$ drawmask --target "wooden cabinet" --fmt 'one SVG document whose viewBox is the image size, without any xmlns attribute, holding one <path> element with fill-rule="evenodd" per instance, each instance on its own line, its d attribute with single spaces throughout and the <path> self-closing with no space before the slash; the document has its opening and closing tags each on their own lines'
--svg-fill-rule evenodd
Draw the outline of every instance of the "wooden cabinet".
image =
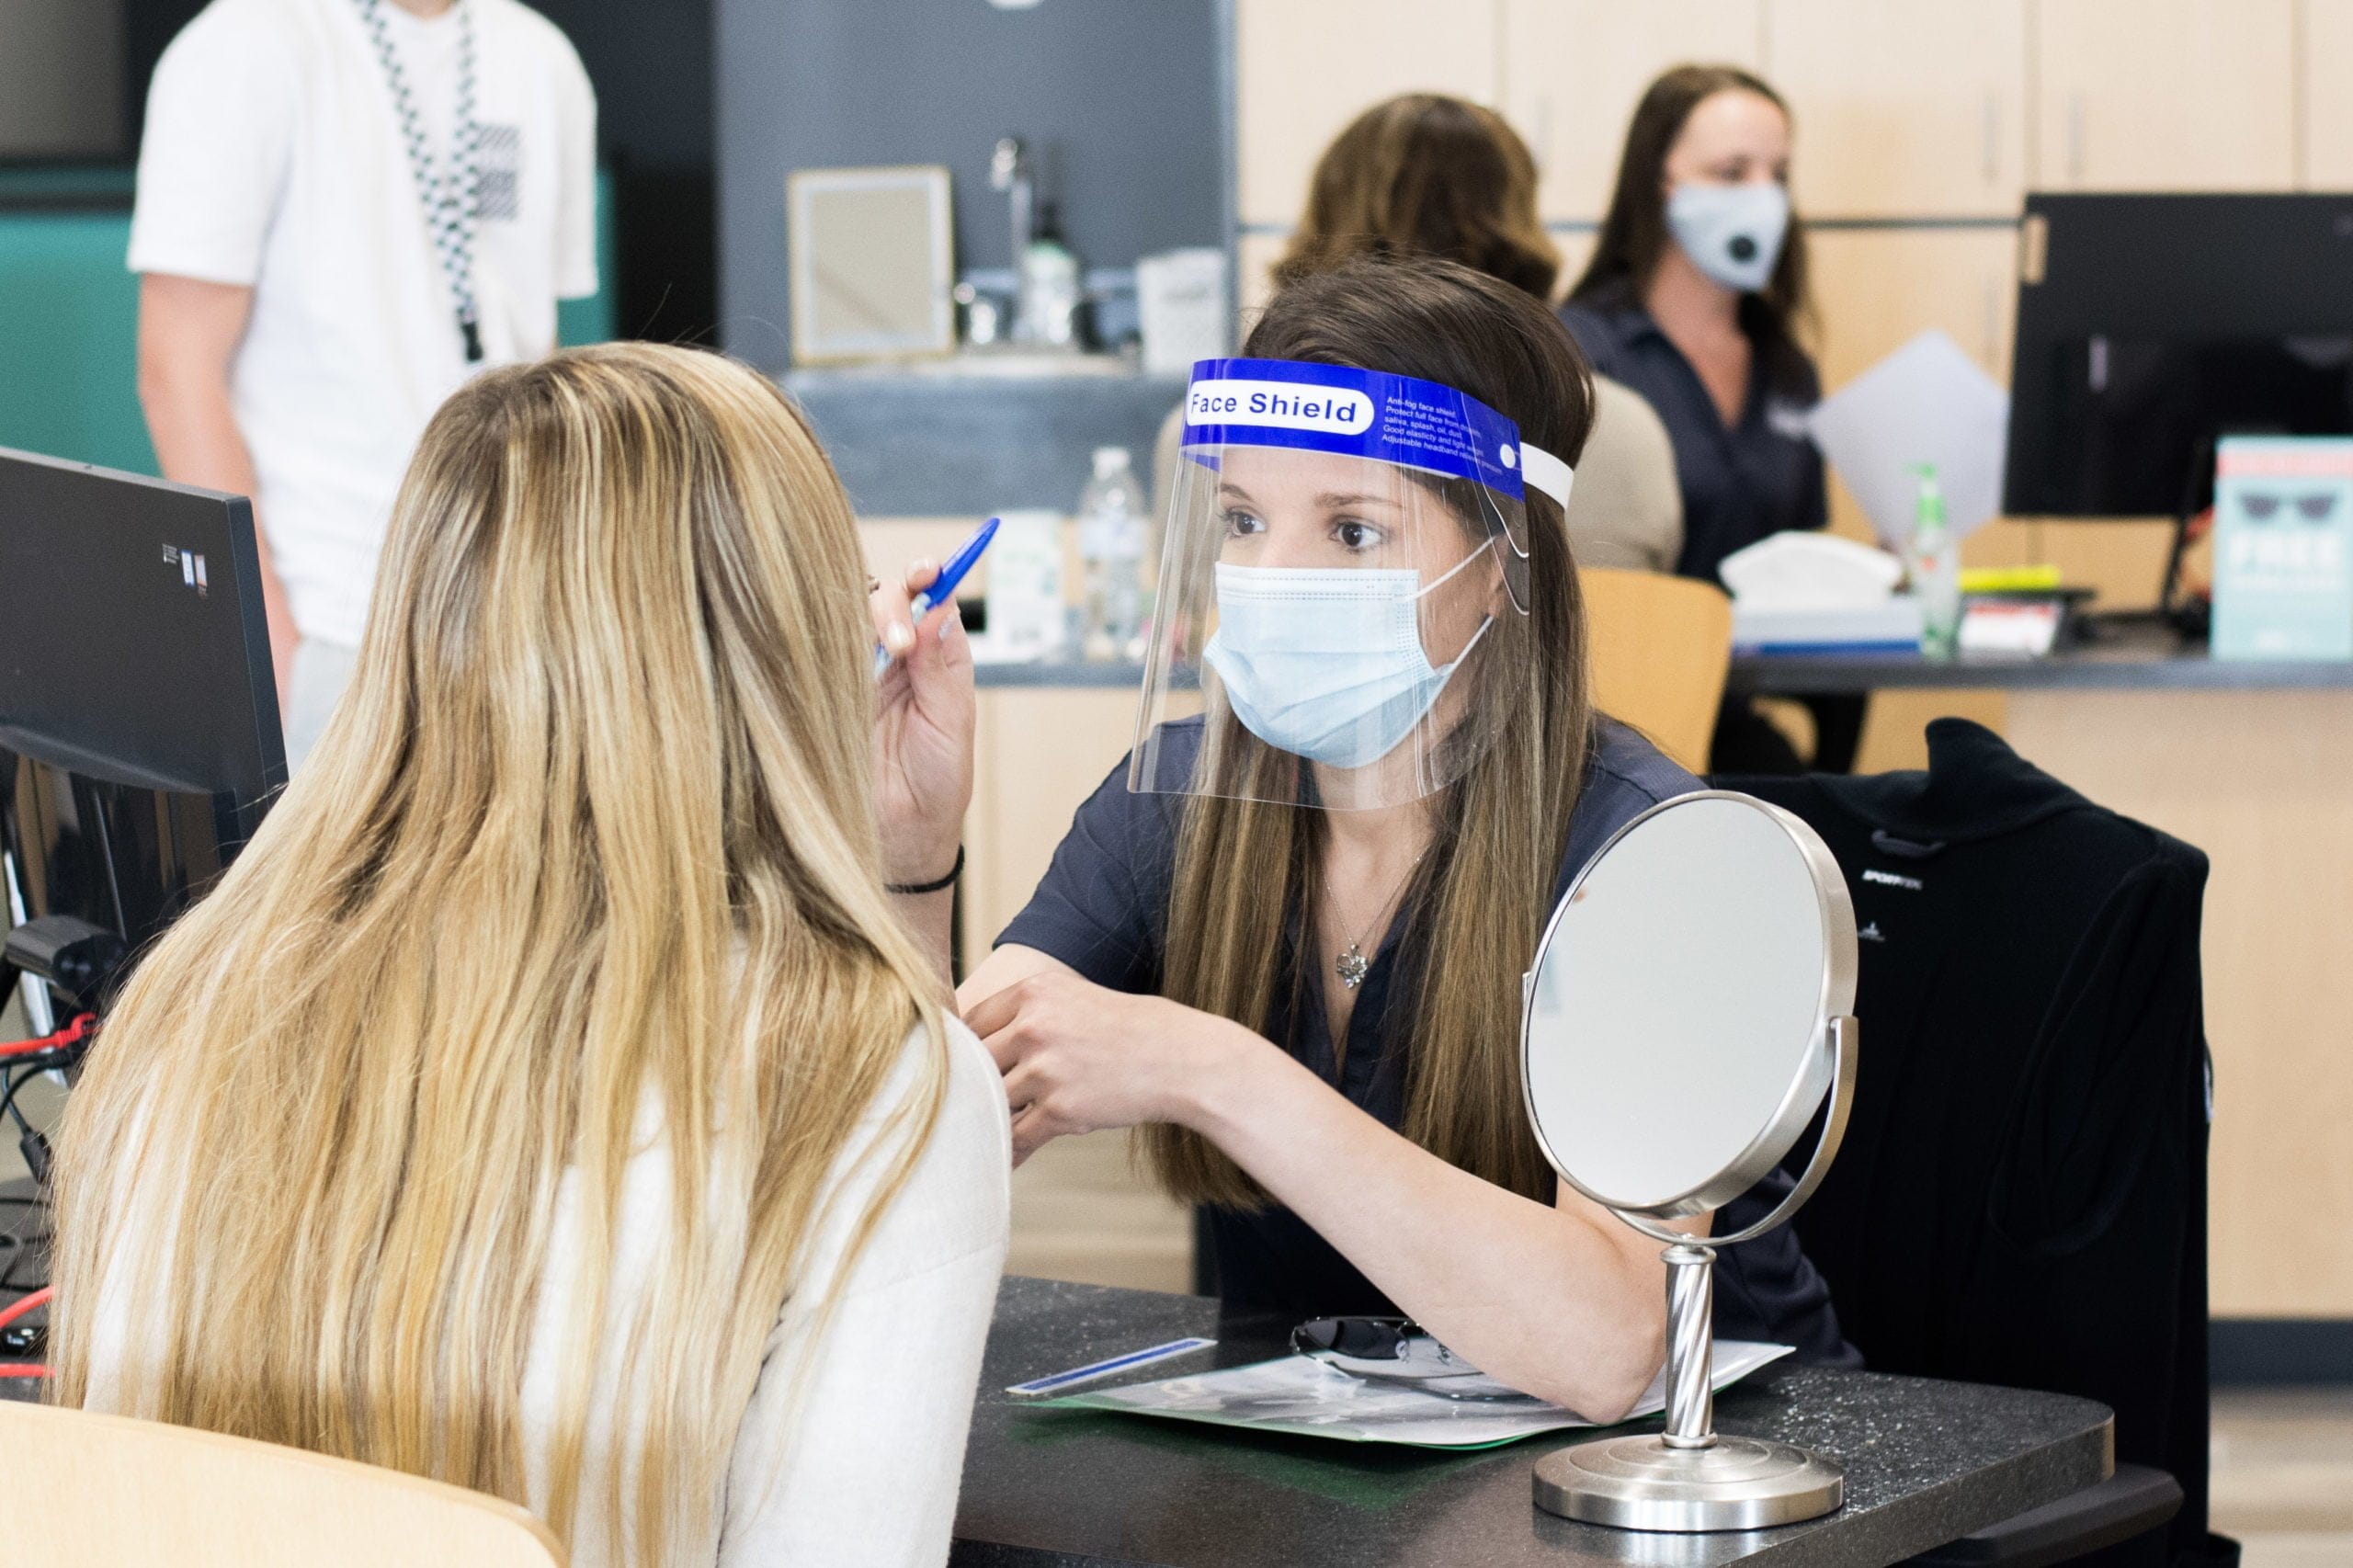
<svg viewBox="0 0 2353 1568">
<path fill-rule="evenodd" d="M 1807 237 L 1812 291 L 1820 317 L 1820 365 L 1824 390 L 1833 392 L 1924 329 L 1940 328 L 1994 377 L 2006 384 L 2015 313 L 2016 230 L 2007 224 L 1981 227 L 1810 231 Z"/>
<path fill-rule="evenodd" d="M 1759 56 L 1763 9 L 1760 0 L 1650 0 L 1631 6 L 1614 0 L 1500 0 L 1502 107 L 1534 151 L 1540 171 L 1540 204 L 1547 220 L 1597 220 L 1607 208 L 1629 120 L 1644 88 L 1662 70 L 1685 62 L 1723 62 L 1756 68 Z"/>
<path fill-rule="evenodd" d="M 2026 171 L 2027 64 L 2025 0 L 1774 0 L 1767 14 L 1762 72 L 1790 103 L 1795 125 L 1792 187 L 1799 210 L 1812 217 L 2015 216 Z"/>
<path fill-rule="evenodd" d="M 1274 291 L 1271 269 L 1289 244 L 1287 235 L 1258 233 L 1241 236 L 1237 248 L 1237 286 L 1235 296 L 1238 312 L 1238 328 L 1233 340 L 1238 347 L 1247 335 L 1251 325 Z"/>
<path fill-rule="evenodd" d="M 980 960 L 999 931 L 1025 906 L 1045 871 L 1077 808 L 1129 748 L 1138 709 L 1133 688 L 1003 687 L 980 691 L 974 794 L 966 827 L 967 868 L 961 891 L 964 952 L 968 968 Z"/>
<path fill-rule="evenodd" d="M 2032 40 L 2038 88 L 2033 185 L 2058 190 L 2258 190 L 2291 188 L 2295 181 L 2296 0 L 2039 0 Z"/>
<path fill-rule="evenodd" d="M 1239 212 L 1244 223 L 1293 224 L 1302 211 L 1313 166 L 1332 137 L 1361 110 L 1386 97 L 1410 91 L 1433 91 L 1493 103 L 1497 94 L 1497 17 L 1492 0 L 1236 0 L 1236 92 Z"/>
<path fill-rule="evenodd" d="M 2300 184 L 2310 190 L 2353 191 L 2353 0 L 2303 0 L 2303 24 L 2298 65 L 2302 74 L 2299 85 L 2302 109 Z"/>
<path fill-rule="evenodd" d="M 2345 1134 L 2353 1102 L 2353 1057 L 2345 1049 L 2345 1019 L 2353 1014 L 2353 969 L 2343 960 L 2346 890 L 2353 884 L 2353 814 L 2345 810 L 2344 780 L 2353 770 L 2353 692 L 2275 690 L 2247 691 L 2018 691 L 2012 695 L 2010 741 L 2020 754 L 2096 801 L 2200 847 L 2211 862 L 2201 918 L 2204 1020 L 2213 1056 L 2214 1113 L 2208 1165 L 2211 1307 L 2216 1317 L 2353 1317 L 2353 1248 L 2310 1242 L 2353 1233 L 2353 1143 Z"/>
</svg>

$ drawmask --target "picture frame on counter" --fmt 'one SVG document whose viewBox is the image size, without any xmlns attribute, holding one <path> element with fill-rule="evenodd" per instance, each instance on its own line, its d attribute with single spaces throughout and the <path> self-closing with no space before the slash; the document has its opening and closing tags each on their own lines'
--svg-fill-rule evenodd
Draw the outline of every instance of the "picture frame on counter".
<svg viewBox="0 0 2353 1568">
<path fill-rule="evenodd" d="M 795 169 L 786 176 L 787 239 L 792 359 L 798 365 L 825 365 L 940 356 L 954 350 L 954 274 L 949 170 L 938 165 Z"/>
</svg>

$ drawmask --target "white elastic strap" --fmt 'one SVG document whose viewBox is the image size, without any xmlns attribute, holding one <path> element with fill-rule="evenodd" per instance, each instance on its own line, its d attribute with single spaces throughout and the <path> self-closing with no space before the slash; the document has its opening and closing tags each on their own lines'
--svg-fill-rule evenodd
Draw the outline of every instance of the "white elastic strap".
<svg viewBox="0 0 2353 1568">
<path fill-rule="evenodd" d="M 1565 508 L 1573 487 L 1574 471 L 1570 465 L 1545 450 L 1523 442 L 1519 447 L 1520 469 L 1525 483 L 1540 490 Z"/>
</svg>

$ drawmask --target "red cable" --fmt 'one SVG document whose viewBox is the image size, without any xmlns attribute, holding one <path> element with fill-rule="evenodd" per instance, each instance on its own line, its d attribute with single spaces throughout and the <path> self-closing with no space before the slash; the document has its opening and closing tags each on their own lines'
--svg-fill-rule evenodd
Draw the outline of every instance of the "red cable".
<svg viewBox="0 0 2353 1568">
<path fill-rule="evenodd" d="M 51 1369 L 43 1365 L 28 1364 L 0 1365 L 0 1379 L 14 1378 L 46 1379 L 52 1377 Z"/>
<path fill-rule="evenodd" d="M 28 1313 L 49 1303 L 52 1294 L 52 1287 L 44 1287 L 24 1297 L 4 1309 L 0 1309 L 0 1328 L 4 1328 Z"/>
<path fill-rule="evenodd" d="M 50 1035 L 0 1045 L 0 1058 L 38 1053 L 83 1043 L 96 1023 L 95 1015 L 86 1013 L 77 1017 L 69 1026 Z"/>
</svg>

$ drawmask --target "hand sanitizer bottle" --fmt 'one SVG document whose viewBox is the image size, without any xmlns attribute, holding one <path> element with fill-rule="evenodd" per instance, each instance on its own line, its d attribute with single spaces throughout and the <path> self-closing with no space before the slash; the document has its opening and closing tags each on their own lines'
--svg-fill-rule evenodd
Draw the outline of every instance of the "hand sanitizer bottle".
<svg viewBox="0 0 2353 1568">
<path fill-rule="evenodd" d="M 1921 653 L 1929 659 L 1950 659 L 1956 654 L 1961 609 L 1957 544 L 1948 530 L 1944 503 L 1934 465 L 1919 465 L 1915 523 L 1907 552 L 1911 591 L 1918 597 L 1923 614 Z"/>
<path fill-rule="evenodd" d="M 1029 324 L 1036 342 L 1059 349 L 1080 348 L 1081 269 L 1077 259 L 1062 238 L 1054 203 L 1041 203 L 1040 227 L 1018 261 L 1022 318 Z"/>
</svg>

